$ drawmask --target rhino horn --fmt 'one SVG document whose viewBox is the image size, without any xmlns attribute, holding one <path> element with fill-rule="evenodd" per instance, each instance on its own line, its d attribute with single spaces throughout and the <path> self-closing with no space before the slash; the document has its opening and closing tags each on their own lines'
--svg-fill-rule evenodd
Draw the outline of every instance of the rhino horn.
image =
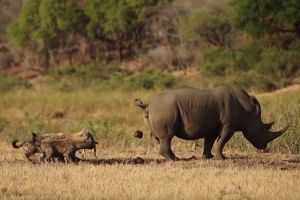
<svg viewBox="0 0 300 200">
<path fill-rule="evenodd" d="M 274 120 L 273 122 L 265 124 L 264 125 L 267 130 L 270 130 L 272 126 L 275 122 Z"/>
<path fill-rule="evenodd" d="M 275 132 L 273 132 L 269 131 L 270 135 L 269 142 L 275 139 L 280 136 L 287 130 L 289 126 L 288 126 L 283 129 L 279 131 Z"/>
</svg>

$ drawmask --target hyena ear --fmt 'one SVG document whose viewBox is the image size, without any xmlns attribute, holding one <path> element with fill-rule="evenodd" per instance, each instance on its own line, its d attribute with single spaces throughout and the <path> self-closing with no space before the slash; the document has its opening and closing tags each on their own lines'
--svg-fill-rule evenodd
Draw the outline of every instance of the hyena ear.
<svg viewBox="0 0 300 200">
<path fill-rule="evenodd" d="M 37 137 L 36 133 L 33 133 L 32 131 L 32 142 L 35 143 L 37 139 Z"/>
</svg>

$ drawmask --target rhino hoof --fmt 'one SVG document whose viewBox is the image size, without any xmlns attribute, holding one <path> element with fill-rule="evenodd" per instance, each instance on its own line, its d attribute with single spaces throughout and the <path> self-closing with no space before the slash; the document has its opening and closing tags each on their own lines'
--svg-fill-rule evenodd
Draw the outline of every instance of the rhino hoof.
<svg viewBox="0 0 300 200">
<path fill-rule="evenodd" d="M 214 158 L 214 155 L 210 154 L 205 155 L 207 154 L 203 154 L 202 157 L 202 159 L 209 159 Z"/>
<path fill-rule="evenodd" d="M 139 130 L 136 130 L 135 134 L 134 132 L 134 137 L 141 138 L 143 137 L 143 132 Z"/>
</svg>

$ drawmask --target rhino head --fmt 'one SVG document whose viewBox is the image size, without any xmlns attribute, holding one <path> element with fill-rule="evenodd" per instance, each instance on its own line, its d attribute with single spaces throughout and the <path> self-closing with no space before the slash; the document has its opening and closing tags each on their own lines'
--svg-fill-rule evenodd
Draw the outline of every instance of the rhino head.
<svg viewBox="0 0 300 200">
<path fill-rule="evenodd" d="M 268 142 L 269 142 L 275 139 L 280 136 L 287 130 L 288 126 L 279 131 L 275 132 L 270 131 L 271 128 L 274 123 L 275 122 L 267 123 L 268 124 L 263 123 L 262 119 L 261 118 L 261 107 L 259 103 L 255 97 L 251 96 L 250 97 L 250 107 L 245 122 L 245 126 L 244 130 L 242 130 L 243 134 L 248 141 L 255 147 L 258 149 L 265 149 L 267 146 Z"/>
</svg>

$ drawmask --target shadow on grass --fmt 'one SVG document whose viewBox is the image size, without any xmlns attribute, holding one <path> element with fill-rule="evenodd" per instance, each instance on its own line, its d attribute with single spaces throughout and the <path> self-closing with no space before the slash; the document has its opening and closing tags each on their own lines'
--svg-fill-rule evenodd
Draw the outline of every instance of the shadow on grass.
<svg viewBox="0 0 300 200">
<path fill-rule="evenodd" d="M 155 164 L 159 164 L 168 162 L 167 160 L 163 159 L 152 159 L 150 158 L 144 159 L 140 157 L 135 157 L 137 158 L 120 158 L 102 159 L 83 159 L 78 162 L 81 163 L 88 163 L 96 165 L 105 165 L 124 164 L 128 164 L 132 165 L 132 164 L 136 165 Z M 183 158 L 178 161 L 179 162 L 184 161 L 197 160 L 197 158 L 193 156 L 194 157 L 188 158 Z"/>
</svg>

